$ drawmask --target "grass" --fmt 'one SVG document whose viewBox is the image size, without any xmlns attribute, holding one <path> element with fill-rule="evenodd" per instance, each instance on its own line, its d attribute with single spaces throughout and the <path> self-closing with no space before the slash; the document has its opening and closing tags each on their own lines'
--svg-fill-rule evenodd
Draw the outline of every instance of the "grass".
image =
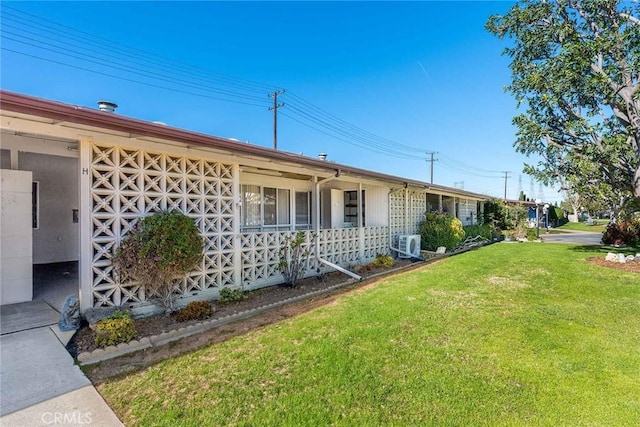
<svg viewBox="0 0 640 427">
<path fill-rule="evenodd" d="M 336 425 L 640 425 L 640 282 L 638 274 L 597 267 L 584 260 L 601 252 L 582 246 L 525 244 L 498 244 L 456 256 L 346 295 L 333 304 L 314 311 L 156 365 L 100 385 L 99 390 L 126 425 L 183 426 L 220 425 L 282 425 L 299 426 Z"/>
<path fill-rule="evenodd" d="M 597 220 L 595 225 L 586 224 L 582 222 L 574 223 L 570 222 L 556 228 L 558 230 L 571 230 L 578 231 L 597 232 L 601 233 L 605 231 L 608 221 L 606 220 Z"/>
</svg>

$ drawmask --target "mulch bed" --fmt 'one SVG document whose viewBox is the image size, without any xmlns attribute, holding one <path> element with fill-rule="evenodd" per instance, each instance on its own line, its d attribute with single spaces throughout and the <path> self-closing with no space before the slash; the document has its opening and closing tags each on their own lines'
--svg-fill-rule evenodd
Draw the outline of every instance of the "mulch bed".
<svg viewBox="0 0 640 427">
<path fill-rule="evenodd" d="M 213 313 L 211 319 L 220 318 L 281 301 L 285 299 L 294 297 L 325 289 L 349 281 L 350 277 L 338 272 L 332 272 L 319 277 L 312 277 L 304 279 L 294 288 L 282 286 L 271 286 L 256 290 L 247 292 L 247 298 L 241 301 L 223 304 L 217 301 L 212 301 Z M 135 326 L 138 333 L 138 339 L 155 335 L 175 329 L 185 327 L 200 322 L 200 320 L 181 322 L 176 321 L 175 313 L 170 315 L 155 315 L 135 320 Z M 92 351 L 99 348 L 95 343 L 95 332 L 86 325 L 77 332 L 68 347 L 69 351 L 75 356 L 80 353 Z M 389 270 L 408 266 L 412 264 L 412 260 L 397 260 L 392 268 L 373 267 L 369 265 L 365 266 L 358 272 L 364 279 Z"/>
<path fill-rule="evenodd" d="M 640 261 L 628 261 L 625 263 L 614 262 L 605 260 L 603 257 L 591 257 L 587 259 L 591 263 L 602 267 L 614 269 L 621 270 L 629 272 L 640 273 Z"/>
</svg>

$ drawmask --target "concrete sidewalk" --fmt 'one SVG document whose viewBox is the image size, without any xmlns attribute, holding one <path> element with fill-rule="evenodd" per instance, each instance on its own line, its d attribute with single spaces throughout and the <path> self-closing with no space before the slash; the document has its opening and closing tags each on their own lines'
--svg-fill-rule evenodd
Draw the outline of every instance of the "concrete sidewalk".
<svg viewBox="0 0 640 427">
<path fill-rule="evenodd" d="M 44 326 L 0 336 L 0 427 L 11 427 L 63 425 L 119 426 L 123 425 L 108 406 L 79 368 L 56 335 L 53 330 L 56 326 Z"/>
</svg>

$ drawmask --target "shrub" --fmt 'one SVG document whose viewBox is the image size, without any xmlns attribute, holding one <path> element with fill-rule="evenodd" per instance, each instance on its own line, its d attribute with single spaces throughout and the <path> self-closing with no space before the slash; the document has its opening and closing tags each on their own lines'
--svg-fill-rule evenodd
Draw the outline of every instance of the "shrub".
<svg viewBox="0 0 640 427">
<path fill-rule="evenodd" d="M 520 224 L 512 230 L 508 232 L 508 236 L 513 240 L 517 240 L 525 238 L 527 235 L 528 229 L 524 224 Z"/>
<path fill-rule="evenodd" d="M 607 244 L 615 244 L 640 245 L 640 217 L 634 219 L 618 220 L 614 223 L 609 224 L 603 234 L 602 243 Z"/>
<path fill-rule="evenodd" d="M 560 207 L 550 206 L 548 212 L 549 218 L 548 216 L 549 221 L 553 226 L 558 227 L 567 223 L 568 223 L 568 219 L 565 215 L 564 211 Z"/>
<path fill-rule="evenodd" d="M 466 237 L 471 237 L 480 236 L 485 239 L 490 240 L 493 238 L 493 229 L 491 225 L 487 224 L 481 225 L 468 225 L 463 227 Z"/>
<path fill-rule="evenodd" d="M 141 283 L 149 293 L 159 298 L 161 304 L 169 311 L 173 308 L 174 297 L 178 284 L 174 279 L 195 269 L 201 261 L 203 252 L 203 242 L 198 229 L 193 220 L 182 213 L 177 211 L 164 211 L 139 220 L 126 236 L 116 251 L 112 260 L 116 273 L 122 281 L 132 280 Z"/>
<path fill-rule="evenodd" d="M 203 320 L 208 318 L 212 315 L 213 311 L 212 307 L 210 303 L 206 301 L 193 301 L 189 303 L 185 307 L 177 312 L 176 319 L 179 322 L 183 322 L 191 320 Z"/>
<path fill-rule="evenodd" d="M 422 249 L 426 250 L 435 251 L 438 247 L 443 246 L 450 250 L 454 249 L 460 241 L 464 238 L 465 234 L 461 221 L 442 213 L 427 213 L 424 220 L 420 225 L 421 243 Z"/>
<path fill-rule="evenodd" d="M 538 239 L 538 230 L 535 228 L 527 228 L 526 230 L 526 234 L 527 240 L 532 241 L 534 241 Z"/>
<path fill-rule="evenodd" d="M 377 254 L 376 257 L 372 263 L 371 263 L 373 267 L 380 267 L 389 268 L 394 266 L 395 262 L 393 258 L 388 254 Z"/>
<path fill-rule="evenodd" d="M 306 241 L 306 233 L 303 231 L 299 231 L 294 234 L 286 236 L 279 251 L 279 260 L 278 267 L 283 276 L 285 283 L 292 287 L 296 286 L 298 281 L 303 277 L 307 269 L 308 261 L 310 257 L 314 242 L 317 235 L 314 233 L 311 234 L 311 240 L 306 247 L 304 245 Z"/>
<path fill-rule="evenodd" d="M 136 337 L 137 333 L 133 319 L 128 311 L 124 310 L 118 310 L 108 317 L 97 322 L 95 326 L 95 344 L 101 347 L 112 345 L 116 345 L 122 343 L 127 343 Z"/>
<path fill-rule="evenodd" d="M 232 289 L 228 287 L 224 287 L 219 290 L 220 298 L 220 303 L 227 303 L 239 301 L 243 300 L 247 298 L 247 296 L 242 288 Z"/>
<path fill-rule="evenodd" d="M 483 217 L 483 223 L 491 226 L 495 229 L 500 230 L 504 230 L 507 228 L 506 221 L 506 207 L 505 203 L 501 200 L 497 199 L 487 200 L 484 204 Z"/>
</svg>

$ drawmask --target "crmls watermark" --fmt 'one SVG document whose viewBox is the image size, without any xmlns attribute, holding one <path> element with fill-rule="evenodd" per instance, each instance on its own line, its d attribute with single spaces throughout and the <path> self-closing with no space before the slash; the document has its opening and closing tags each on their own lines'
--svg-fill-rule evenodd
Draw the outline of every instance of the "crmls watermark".
<svg viewBox="0 0 640 427">
<path fill-rule="evenodd" d="M 47 412 L 43 413 L 41 417 L 41 421 L 46 425 L 88 425 L 92 424 L 92 416 L 91 412 L 86 412 L 74 411 L 72 412 Z"/>
</svg>

